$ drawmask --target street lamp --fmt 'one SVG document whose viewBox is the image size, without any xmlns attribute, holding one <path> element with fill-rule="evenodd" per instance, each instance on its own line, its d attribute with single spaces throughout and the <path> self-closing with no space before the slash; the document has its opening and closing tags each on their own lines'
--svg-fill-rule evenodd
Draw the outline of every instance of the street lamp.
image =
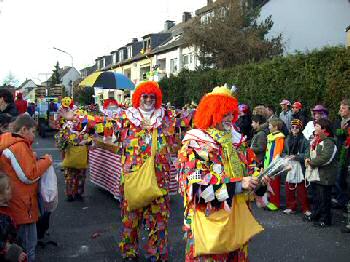
<svg viewBox="0 0 350 262">
<path fill-rule="evenodd" d="M 61 52 L 66 54 L 70 56 L 71 60 L 72 68 L 73 66 L 73 56 L 69 53 L 68 52 L 58 48 L 54 47 L 52 48 L 54 49 Z"/>
<path fill-rule="evenodd" d="M 71 54 L 64 50 L 54 47 L 52 48 L 58 51 L 66 54 L 70 56 L 72 65 L 72 69 L 73 67 L 73 56 Z M 71 92 L 71 94 L 70 94 L 72 97 L 73 99 L 73 83 L 72 83 L 70 88 Z"/>
</svg>

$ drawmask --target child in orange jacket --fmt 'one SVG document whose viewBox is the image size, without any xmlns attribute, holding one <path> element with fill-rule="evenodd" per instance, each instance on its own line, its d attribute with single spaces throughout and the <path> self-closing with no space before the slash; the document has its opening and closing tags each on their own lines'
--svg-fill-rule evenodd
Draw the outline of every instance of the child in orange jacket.
<svg viewBox="0 0 350 262">
<path fill-rule="evenodd" d="M 28 257 L 28 262 L 35 261 L 35 248 L 37 241 L 36 223 L 38 220 L 38 180 L 44 173 L 52 163 L 52 156 L 46 155 L 37 161 L 36 156 L 31 147 L 35 137 L 35 132 L 36 122 L 28 115 L 24 114 L 17 117 L 12 126 L 12 133 L 5 133 L 0 136 L 0 152 L 2 152 L 0 159 L 0 169 L 9 176 L 11 184 L 12 194 L 12 198 L 9 202 L 8 208 L 13 216 L 14 221 L 19 227 L 18 234 L 22 241 L 22 245 L 26 250 Z"/>
</svg>

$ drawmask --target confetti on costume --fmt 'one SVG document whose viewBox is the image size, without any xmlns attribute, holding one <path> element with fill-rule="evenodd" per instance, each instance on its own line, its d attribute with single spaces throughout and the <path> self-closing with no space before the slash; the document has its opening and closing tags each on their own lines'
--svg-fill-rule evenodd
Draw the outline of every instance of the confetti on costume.
<svg viewBox="0 0 350 262">
<path fill-rule="evenodd" d="M 186 245 L 185 253 L 186 261 L 218 261 L 222 262 L 226 261 L 241 262 L 248 261 L 248 248 L 247 243 L 243 243 L 240 247 L 225 253 L 214 254 L 210 253 L 196 255 L 196 239 L 194 235 L 194 216 L 195 212 L 202 212 L 207 217 L 223 210 L 230 212 L 244 211 L 248 215 L 235 222 L 238 227 L 247 222 L 244 220 L 250 221 L 248 227 L 254 228 L 253 235 L 259 232 L 263 229 L 255 220 L 250 213 L 247 203 L 248 197 L 246 193 L 241 193 L 241 183 L 243 176 L 247 175 L 247 168 L 253 161 L 248 153 L 242 149 L 238 150 L 236 147 L 242 148 L 242 143 L 241 138 L 235 141 L 236 135 L 233 130 L 222 130 L 216 129 L 217 125 L 221 123 L 224 116 L 231 112 L 235 116 L 233 121 L 237 121 L 238 111 L 238 103 L 229 90 L 225 87 L 217 87 L 213 91 L 202 98 L 194 118 L 194 124 L 199 129 L 194 129 L 187 132 L 183 140 L 183 145 L 178 155 L 179 166 L 180 170 L 179 179 L 181 191 L 184 196 L 184 203 L 185 207 L 184 218 L 184 226 Z M 208 234 L 213 233 L 208 229 Z"/>
<path fill-rule="evenodd" d="M 148 231 L 148 242 L 144 248 L 146 252 L 146 256 L 149 261 L 168 261 L 168 234 L 169 204 L 169 195 L 170 149 L 173 143 L 175 121 L 173 115 L 168 111 L 161 107 L 162 99 L 162 95 L 159 87 L 156 82 L 149 81 L 143 83 L 138 86 L 132 98 L 133 106 L 123 112 L 117 124 L 120 133 L 119 137 L 122 144 L 122 165 L 123 175 L 120 189 L 122 197 L 121 205 L 122 213 L 122 220 L 123 226 L 119 245 L 123 258 L 133 258 L 138 256 L 138 242 L 140 227 L 143 225 Z M 150 204 L 144 207 L 132 211 L 128 211 L 128 204 L 124 196 L 124 177 L 128 175 L 133 171 L 137 171 L 151 154 L 152 134 L 154 128 L 158 129 L 157 148 L 155 158 L 155 170 L 158 186 L 163 191 L 165 195 L 156 199 Z M 148 119 L 140 112 L 140 98 L 142 94 L 155 95 L 155 107 L 153 112 Z"/>
<path fill-rule="evenodd" d="M 76 110 L 74 113 L 75 108 L 73 105 L 73 101 L 70 97 L 66 97 L 62 99 L 62 106 L 59 111 L 59 120 L 60 128 L 59 132 L 55 136 L 56 144 L 59 149 L 63 152 L 62 156 L 63 160 L 65 156 L 65 152 L 69 146 L 77 146 L 83 141 L 91 141 L 91 138 L 87 132 L 87 122 L 83 116 L 87 113 L 82 111 Z M 66 190 L 65 191 L 68 200 L 73 200 L 74 197 L 80 198 L 84 192 L 84 188 L 86 176 L 86 169 L 70 168 L 64 168 L 63 173 L 65 177 Z"/>
</svg>

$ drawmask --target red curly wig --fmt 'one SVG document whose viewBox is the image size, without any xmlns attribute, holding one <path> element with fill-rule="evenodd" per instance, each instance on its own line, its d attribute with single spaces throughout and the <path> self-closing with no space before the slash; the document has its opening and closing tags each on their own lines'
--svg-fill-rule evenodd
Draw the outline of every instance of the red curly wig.
<svg viewBox="0 0 350 262">
<path fill-rule="evenodd" d="M 221 123 L 224 116 L 232 112 L 234 116 L 233 123 L 237 121 L 239 114 L 238 103 L 237 99 L 231 96 L 226 95 L 222 94 L 206 94 L 201 100 L 197 108 L 194 118 L 194 124 L 196 128 L 203 129 L 205 130 L 212 127 L 216 127 L 217 124 Z"/>
<path fill-rule="evenodd" d="M 147 81 L 142 83 L 137 86 L 136 90 L 132 96 L 132 103 L 133 107 L 138 108 L 140 105 L 140 101 L 142 93 L 143 94 L 155 94 L 156 98 L 155 107 L 157 109 L 161 107 L 162 103 L 162 93 L 160 88 L 157 82 L 153 81 Z"/>
</svg>

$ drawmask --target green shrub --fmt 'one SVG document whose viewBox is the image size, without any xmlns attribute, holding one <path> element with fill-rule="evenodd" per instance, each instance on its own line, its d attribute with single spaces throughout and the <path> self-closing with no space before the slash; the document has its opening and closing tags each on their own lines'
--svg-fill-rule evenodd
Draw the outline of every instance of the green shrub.
<svg viewBox="0 0 350 262">
<path fill-rule="evenodd" d="M 299 53 L 283 57 L 278 57 L 261 63 L 240 65 L 232 68 L 220 70 L 211 69 L 194 71 L 182 71 L 176 76 L 172 76 L 168 78 L 164 78 L 160 81 L 160 85 L 164 91 L 164 101 L 168 101 L 177 106 L 181 106 L 192 101 L 199 102 L 200 98 L 214 87 L 225 83 L 237 85 L 238 90 L 237 95 L 240 103 L 246 103 L 253 107 L 259 104 L 273 104 L 277 107 L 282 99 L 287 99 L 292 102 L 297 100 L 301 102 L 307 110 L 317 104 L 322 104 L 329 108 L 332 118 L 337 114 L 340 100 L 346 96 L 350 97 L 350 50 L 343 47 L 328 47 L 323 49 L 303 54 Z"/>
</svg>

